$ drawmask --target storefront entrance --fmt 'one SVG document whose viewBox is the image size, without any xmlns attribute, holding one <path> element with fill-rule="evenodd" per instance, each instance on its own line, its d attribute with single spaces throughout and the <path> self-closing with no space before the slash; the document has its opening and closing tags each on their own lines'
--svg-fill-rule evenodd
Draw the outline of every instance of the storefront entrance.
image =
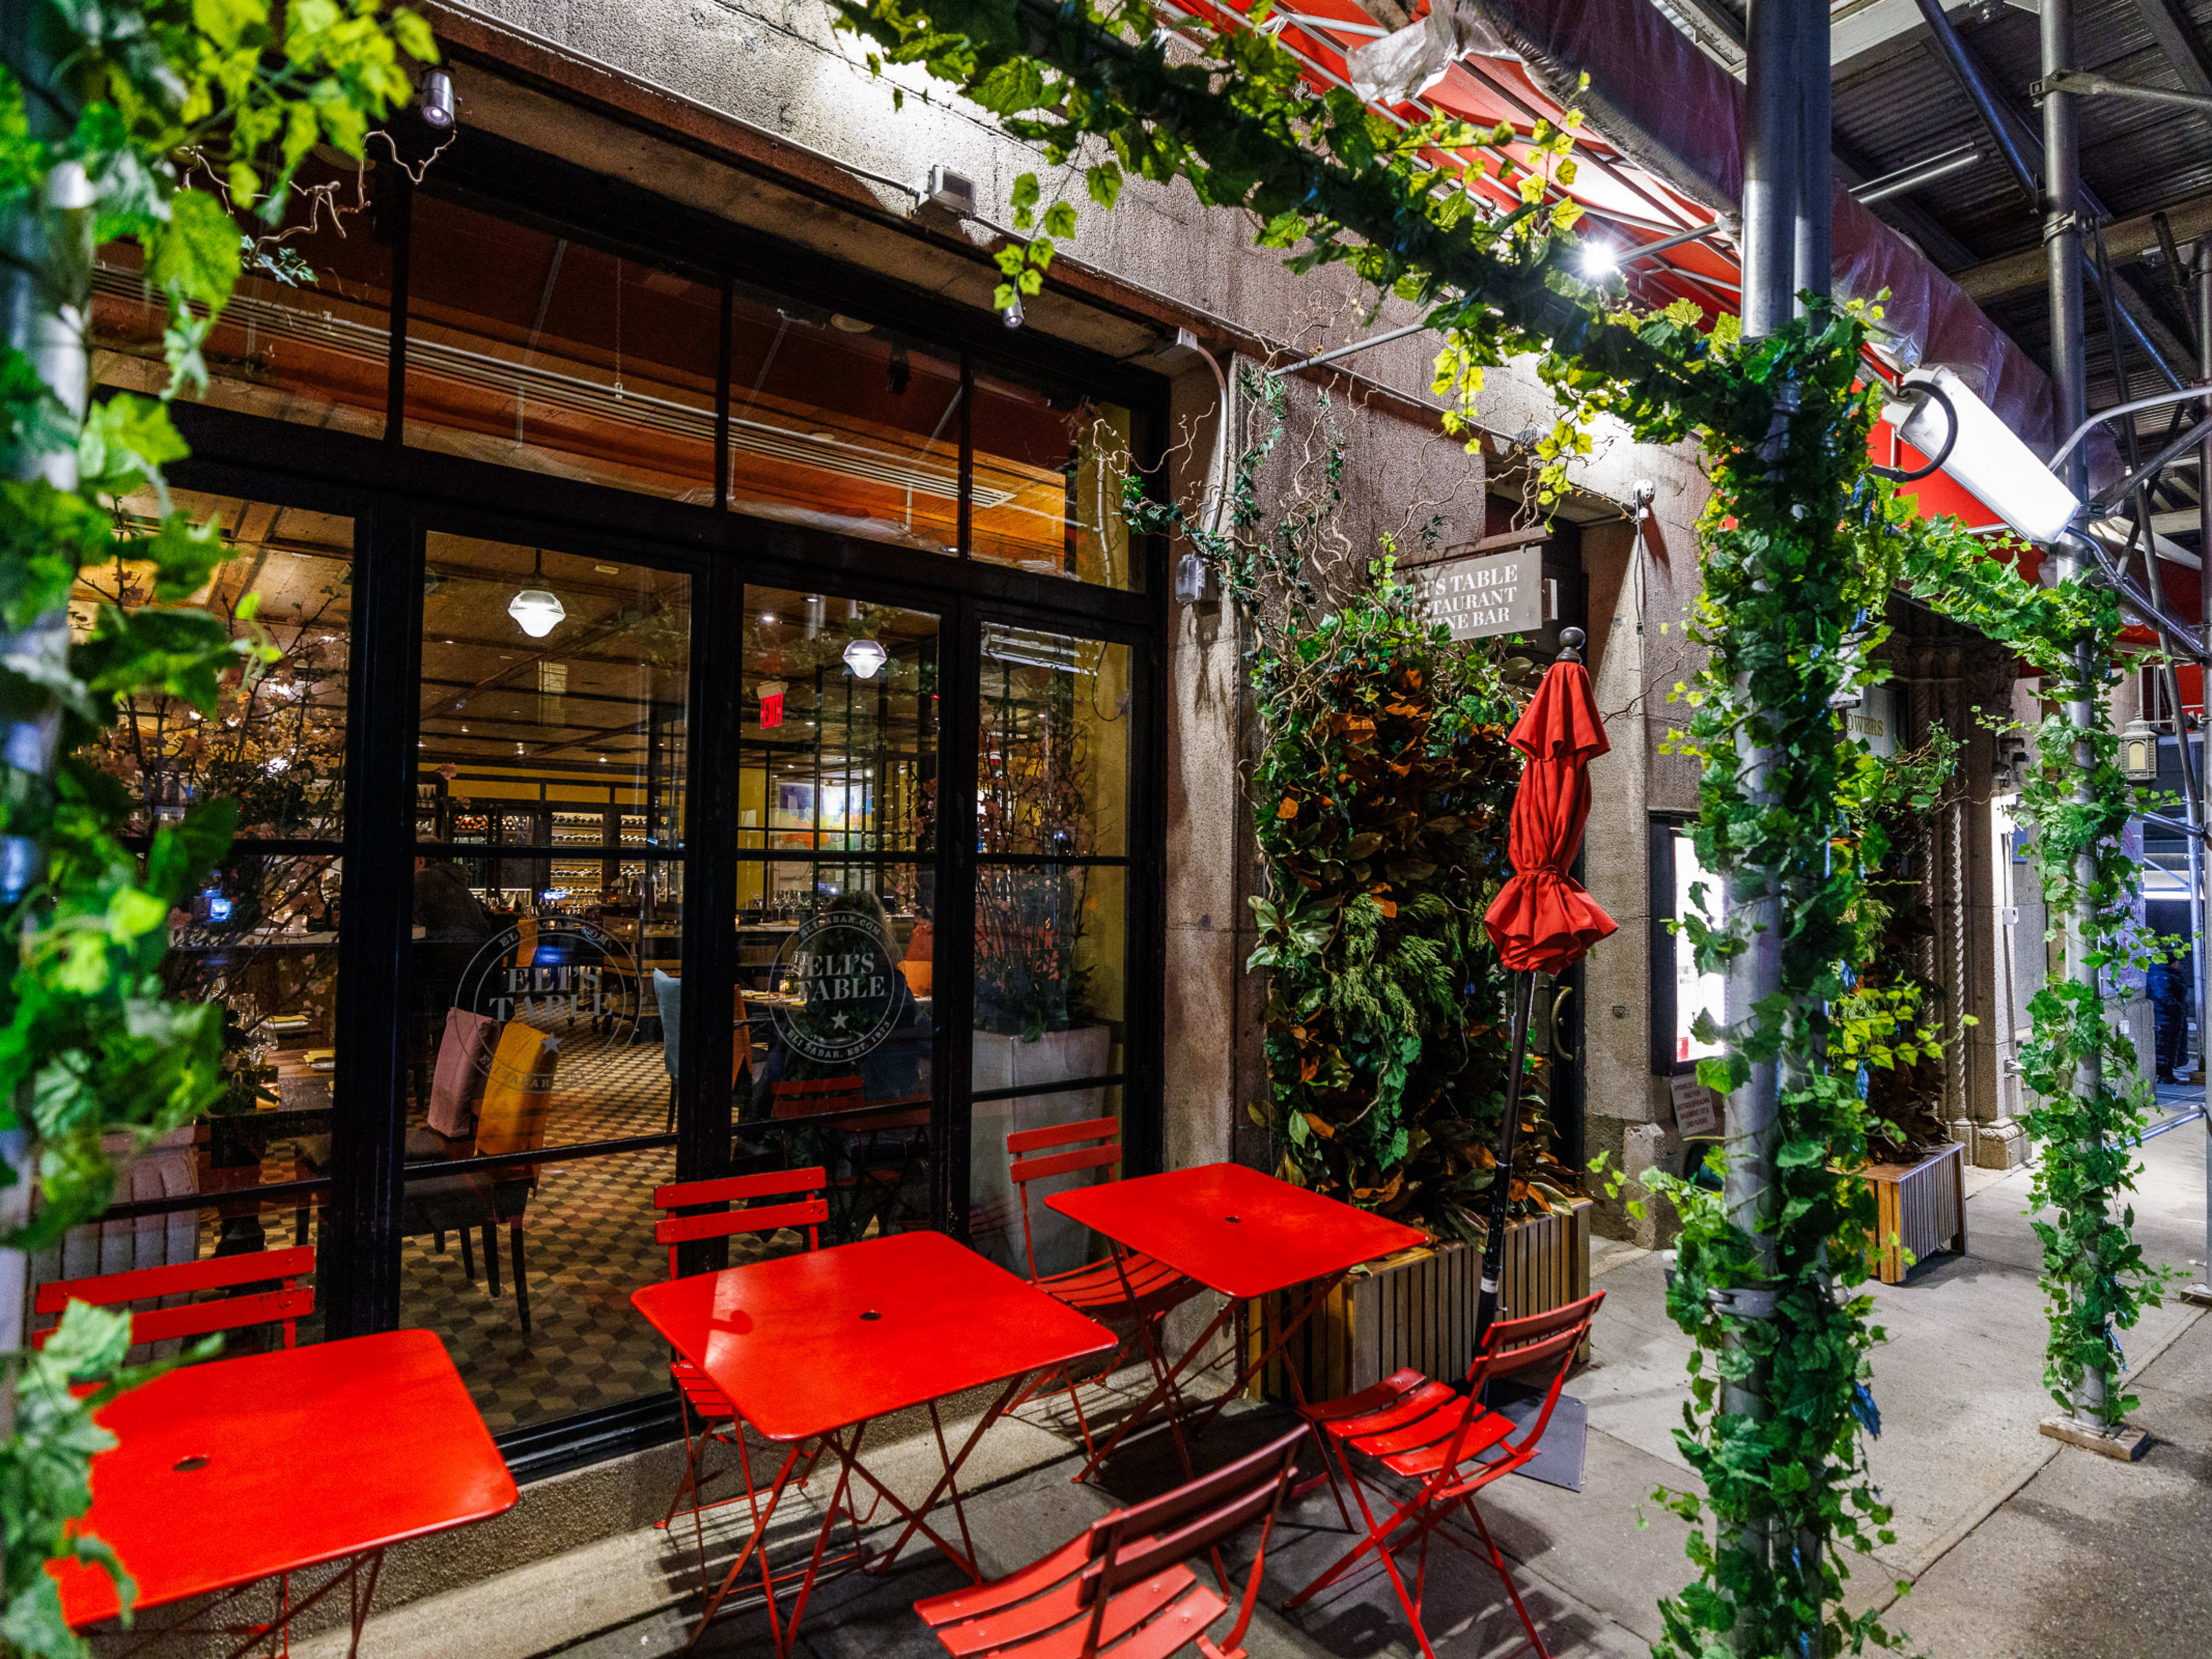
<svg viewBox="0 0 2212 1659">
<path fill-rule="evenodd" d="M 1036 1123 L 1113 1115 L 1139 1170 L 1158 1146 L 1161 555 L 1121 529 L 1121 480 L 1146 456 L 1158 390 L 1106 364 L 1023 349 L 994 323 L 834 270 L 798 301 L 759 280 L 790 266 L 739 232 L 486 141 L 457 148 L 420 190 L 373 175 L 345 235 L 296 239 L 302 267 L 253 278 L 210 354 L 210 387 L 179 416 L 197 453 L 175 477 L 233 550 L 201 603 L 276 654 L 208 720 L 172 701 L 126 710 L 101 763 L 143 803 L 143 831 L 220 793 L 243 809 L 234 854 L 177 927 L 171 978 L 228 1009 L 233 1089 L 219 1110 L 128 1162 L 114 1218 L 64 1243 L 43 1277 L 313 1241 L 319 1311 L 301 1338 L 413 1325 L 441 1333 L 517 1467 L 550 1468 L 658 1437 L 672 1421 L 665 1358 L 627 1300 L 669 1265 L 653 1239 L 657 1187 L 732 1170 L 818 1164 L 829 1173 L 832 1241 L 919 1226 L 948 1230 L 1005 1265 L 1060 1266 L 1077 1243 L 1040 1224 L 1027 1238 L 1006 1174 L 1006 1133 Z M 105 272 L 97 327 L 109 384 L 143 384 L 150 324 L 129 269 Z M 140 604 L 143 572 L 118 568 L 116 593 Z"/>
</svg>

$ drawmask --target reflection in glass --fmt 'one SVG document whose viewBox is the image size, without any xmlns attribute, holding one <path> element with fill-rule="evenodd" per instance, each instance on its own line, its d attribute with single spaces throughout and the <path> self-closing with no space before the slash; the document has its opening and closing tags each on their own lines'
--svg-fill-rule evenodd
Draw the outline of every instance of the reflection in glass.
<svg viewBox="0 0 2212 1659">
<path fill-rule="evenodd" d="M 877 324 L 738 286 L 734 301 L 731 398 L 730 507 L 733 511 L 937 553 L 957 553 L 959 368 Z"/>
<path fill-rule="evenodd" d="M 661 1391 L 667 1387 L 667 1351 L 629 1306 L 629 1294 L 665 1275 L 665 1252 L 653 1244 L 653 1190 L 675 1177 L 672 1150 L 656 1151 L 521 1165 L 472 1175 L 441 1175 L 428 1165 L 410 1166 L 402 1200 L 400 1322 L 439 1333 L 489 1428 L 500 1433 Z"/>
<path fill-rule="evenodd" d="M 204 801 L 225 798 L 239 805 L 240 836 L 336 840 L 342 831 L 354 528 L 349 518 L 173 489 L 172 503 L 199 521 L 219 522 L 229 555 L 191 603 L 226 620 L 234 638 L 263 638 L 279 655 L 255 678 L 235 677 L 224 685 L 212 720 L 180 699 L 134 693 L 88 751 L 94 764 L 123 783 L 140 805 L 130 827 L 141 834 Z M 154 580 L 151 563 L 120 558 L 82 571 L 72 595 L 72 633 L 80 642 L 88 636 L 98 602 L 112 603 L 130 611 L 150 602 Z M 150 493 L 123 503 L 125 526 L 151 535 L 161 516 Z M 258 596 L 258 611 L 249 622 L 244 614 L 248 596 Z"/>
<path fill-rule="evenodd" d="M 1130 651 L 1124 646 L 998 623 L 986 623 L 983 634 L 977 760 L 978 847 L 982 852 L 1060 857 L 1113 856 L 1125 854 L 1130 708 Z"/>
<path fill-rule="evenodd" d="M 977 376 L 975 392 L 972 539 L 973 556 L 1030 571 L 1124 590 L 1139 586 L 1121 498 L 1130 469 L 1131 421 L 1127 410 L 1059 391 L 1039 390 L 990 376 Z"/>
<path fill-rule="evenodd" d="M 334 166 L 310 155 L 295 174 L 283 222 L 275 230 L 252 216 L 240 216 L 245 265 L 221 322 L 201 347 L 210 384 L 180 388 L 183 398 L 270 417 L 370 436 L 382 435 L 387 396 L 392 258 L 390 224 L 375 200 L 378 160 Z M 95 383 L 158 396 L 169 380 L 162 341 L 168 314 L 167 297 L 146 290 L 141 248 L 134 242 L 103 246 L 94 272 L 92 317 L 93 372 Z"/>
<path fill-rule="evenodd" d="M 410 444 L 620 488 L 712 505 L 720 285 L 426 191 L 413 201 L 404 434 Z"/>
</svg>

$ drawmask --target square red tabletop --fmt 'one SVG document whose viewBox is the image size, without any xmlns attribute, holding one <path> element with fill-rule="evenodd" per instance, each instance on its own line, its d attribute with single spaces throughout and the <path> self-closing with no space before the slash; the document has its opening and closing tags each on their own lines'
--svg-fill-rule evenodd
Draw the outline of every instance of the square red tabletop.
<svg viewBox="0 0 2212 1659">
<path fill-rule="evenodd" d="M 774 1441 L 799 1440 L 1030 1371 L 1051 1368 L 1114 1346 L 1110 1332 L 942 1234 L 913 1231 L 653 1285 L 632 1293 L 634 1305 L 683 1357 L 699 1367 L 754 1429 Z"/>
<path fill-rule="evenodd" d="M 438 1335 L 409 1329 L 185 1366 L 118 1396 L 96 1414 L 120 1443 L 95 1457 L 91 1468 L 92 1508 L 82 1528 L 110 1545 L 136 1582 L 141 1610 L 343 1559 L 503 1513 L 518 1501 L 517 1487 Z M 66 1620 L 79 1627 L 115 1616 L 116 1595 L 106 1572 L 72 1565 L 57 1569 Z"/>
<path fill-rule="evenodd" d="M 1244 1299 L 1266 1295 L 1428 1242 L 1426 1234 L 1238 1164 L 1222 1163 L 1098 1184 L 1050 1195 L 1048 1206 L 1133 1251 L 1140 1252 L 1227 1297 Z"/>
</svg>

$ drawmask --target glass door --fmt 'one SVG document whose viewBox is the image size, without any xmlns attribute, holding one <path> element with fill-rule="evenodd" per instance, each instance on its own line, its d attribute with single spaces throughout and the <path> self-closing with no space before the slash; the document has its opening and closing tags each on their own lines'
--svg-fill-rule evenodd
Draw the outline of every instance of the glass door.
<svg viewBox="0 0 2212 1659">
<path fill-rule="evenodd" d="M 745 588 L 738 804 L 732 1168 L 823 1167 L 829 1175 L 831 1243 L 933 1224 L 932 1179 L 939 1142 L 935 985 L 945 945 L 936 931 L 940 618 L 927 612 L 794 589 L 756 586 Z"/>
<path fill-rule="evenodd" d="M 629 1309 L 629 1292 L 665 1275 L 665 1254 L 653 1244 L 653 1189 L 674 1177 L 676 1058 L 687 851 L 693 578 L 635 561 L 432 529 L 425 538 L 413 797 L 415 837 L 400 1219 L 401 1322 L 440 1332 L 494 1431 L 505 1432 L 665 1389 L 665 1353 Z"/>
<path fill-rule="evenodd" d="M 1043 1206 L 1049 1193 L 1095 1176 L 1090 1172 L 1031 1182 L 1024 1227 L 1023 1199 L 1010 1180 L 1009 1133 L 1121 1115 L 1129 1070 L 1129 950 L 1132 930 L 1130 811 L 1136 653 L 1129 645 L 986 616 L 978 629 L 978 698 L 974 710 L 975 848 L 972 882 L 974 989 L 969 1100 L 969 1234 L 975 1249 L 1015 1270 L 1052 1273 L 1080 1265 L 1088 1252 L 1087 1233 Z"/>
</svg>

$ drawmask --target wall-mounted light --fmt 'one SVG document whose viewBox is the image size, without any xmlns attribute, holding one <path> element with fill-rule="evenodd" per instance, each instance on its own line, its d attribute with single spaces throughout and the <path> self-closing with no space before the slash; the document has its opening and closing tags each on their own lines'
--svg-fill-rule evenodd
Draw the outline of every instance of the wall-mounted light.
<svg viewBox="0 0 2212 1659">
<path fill-rule="evenodd" d="M 454 88 L 451 75 L 440 68 L 425 71 L 419 86 L 417 112 L 425 125 L 441 131 L 450 131 L 455 124 L 456 112 Z"/>
<path fill-rule="evenodd" d="M 2137 716 L 2124 727 L 2120 737 L 2120 766 L 2130 781 L 2138 783 L 2155 782 L 2159 773 L 2159 733 L 2148 720 Z"/>
<path fill-rule="evenodd" d="M 1957 374 L 1941 366 L 1915 370 L 1899 383 L 1899 400 L 1887 405 L 1882 413 L 1903 441 L 1930 459 L 1929 465 L 1909 477 L 1923 476 L 1941 467 L 2025 538 L 2045 546 L 2055 542 L 2080 511 L 2082 503 Z"/>
<path fill-rule="evenodd" d="M 1174 596 L 1179 603 L 1186 605 L 1215 602 L 1220 597 L 1218 583 L 1212 567 L 1196 551 L 1186 551 L 1177 562 L 1174 582 Z"/>
<path fill-rule="evenodd" d="M 1002 323 L 1007 329 L 1018 329 L 1023 325 L 1024 319 L 1024 312 L 1020 294 L 1016 292 L 1010 305 L 1001 313 Z"/>
<path fill-rule="evenodd" d="M 515 593 L 507 608 L 508 614 L 530 638 L 544 638 L 565 619 L 565 606 L 555 592 L 535 584 Z M 533 582 L 543 582 L 542 550 L 534 549 Z"/>
</svg>

